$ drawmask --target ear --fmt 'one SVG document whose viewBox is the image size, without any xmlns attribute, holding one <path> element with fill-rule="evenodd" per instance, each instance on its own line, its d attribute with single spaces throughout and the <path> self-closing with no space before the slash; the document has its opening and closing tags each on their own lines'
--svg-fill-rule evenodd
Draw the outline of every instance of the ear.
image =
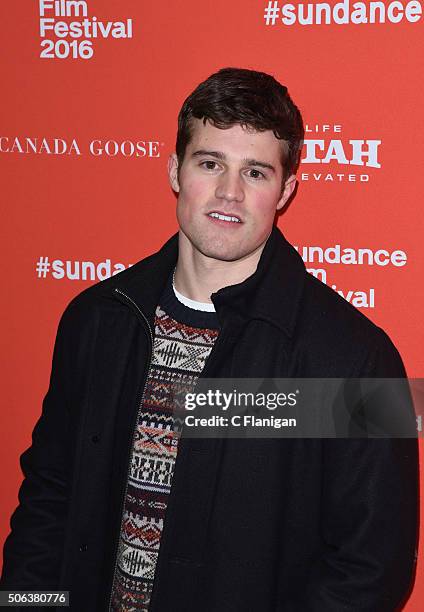
<svg viewBox="0 0 424 612">
<path fill-rule="evenodd" d="M 277 204 L 276 210 L 280 210 L 291 196 L 295 188 L 296 184 L 296 175 L 291 175 L 285 182 L 280 199 Z"/>
<path fill-rule="evenodd" d="M 178 193 L 180 189 L 178 179 L 178 159 L 176 153 L 172 153 L 168 160 L 168 175 L 170 184 L 173 190 Z"/>
</svg>

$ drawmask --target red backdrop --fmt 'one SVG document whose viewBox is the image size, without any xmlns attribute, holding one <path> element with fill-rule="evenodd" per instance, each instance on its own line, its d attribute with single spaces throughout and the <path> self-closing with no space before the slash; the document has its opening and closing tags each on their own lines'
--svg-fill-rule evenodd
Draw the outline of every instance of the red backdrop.
<svg viewBox="0 0 424 612">
<path fill-rule="evenodd" d="M 423 376 L 421 311 L 423 288 L 421 280 L 423 226 L 420 197 L 423 186 L 421 159 L 423 90 L 419 75 L 423 75 L 423 19 L 421 2 L 337 3 L 293 3 L 245 0 L 141 2 L 137 0 L 89 0 L 80 3 L 46 0 L 39 2 L 1 3 L 2 39 L 4 43 L 0 143 L 5 235 L 2 242 L 4 353 L 0 439 L 2 475 L 0 542 L 6 537 L 22 476 L 17 459 L 27 446 L 48 384 L 53 343 L 59 316 L 70 299 L 84 287 L 154 251 L 177 229 L 174 198 L 166 179 L 166 161 L 174 146 L 178 111 L 186 95 L 209 74 L 223 66 L 238 66 L 267 71 L 285 84 L 302 111 L 307 129 L 297 197 L 278 223 L 289 240 L 299 248 L 313 274 L 334 287 L 389 333 L 403 356 L 409 376 Z M 410 612 L 424 608 L 423 565 L 419 562 L 415 589 L 405 609 Z"/>
</svg>

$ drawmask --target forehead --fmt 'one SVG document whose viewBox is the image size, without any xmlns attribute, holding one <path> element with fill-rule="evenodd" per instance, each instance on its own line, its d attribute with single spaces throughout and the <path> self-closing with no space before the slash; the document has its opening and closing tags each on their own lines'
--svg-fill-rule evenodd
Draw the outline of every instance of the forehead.
<svg viewBox="0 0 424 612">
<path fill-rule="evenodd" d="M 218 151 L 225 154 L 228 159 L 238 159 L 253 158 L 273 164 L 281 163 L 284 141 L 277 139 L 272 130 L 268 130 L 261 132 L 256 131 L 251 128 L 245 128 L 238 124 L 226 129 L 217 128 L 208 121 L 204 124 L 202 119 L 193 118 L 191 125 L 191 139 L 187 147 L 187 153 L 190 154 L 199 149 L 214 151 Z"/>
</svg>

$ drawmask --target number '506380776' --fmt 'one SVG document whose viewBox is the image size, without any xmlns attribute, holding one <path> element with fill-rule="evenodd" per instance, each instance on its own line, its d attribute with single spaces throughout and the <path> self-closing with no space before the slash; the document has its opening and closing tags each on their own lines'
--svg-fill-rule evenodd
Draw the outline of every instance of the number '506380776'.
<svg viewBox="0 0 424 612">
<path fill-rule="evenodd" d="M 66 594 L 63 592 L 8 592 L 8 603 L 48 603 L 52 602 L 57 603 L 66 603 Z"/>
</svg>

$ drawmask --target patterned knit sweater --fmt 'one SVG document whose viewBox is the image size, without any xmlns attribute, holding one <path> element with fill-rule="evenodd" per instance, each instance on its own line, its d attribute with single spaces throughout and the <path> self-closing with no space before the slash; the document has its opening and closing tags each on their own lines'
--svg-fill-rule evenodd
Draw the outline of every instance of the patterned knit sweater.
<svg viewBox="0 0 424 612">
<path fill-rule="evenodd" d="M 171 274 L 156 310 L 155 321 L 153 355 L 139 412 L 133 443 L 130 469 L 124 506 L 118 551 L 116 572 L 112 592 L 111 609 L 115 612 L 147 611 L 149 605 L 165 516 L 171 487 L 182 421 L 172 415 L 179 399 L 192 387 L 200 373 L 218 335 L 219 327 L 216 313 L 196 310 L 183 304 L 177 299 L 173 290 Z"/>
</svg>

